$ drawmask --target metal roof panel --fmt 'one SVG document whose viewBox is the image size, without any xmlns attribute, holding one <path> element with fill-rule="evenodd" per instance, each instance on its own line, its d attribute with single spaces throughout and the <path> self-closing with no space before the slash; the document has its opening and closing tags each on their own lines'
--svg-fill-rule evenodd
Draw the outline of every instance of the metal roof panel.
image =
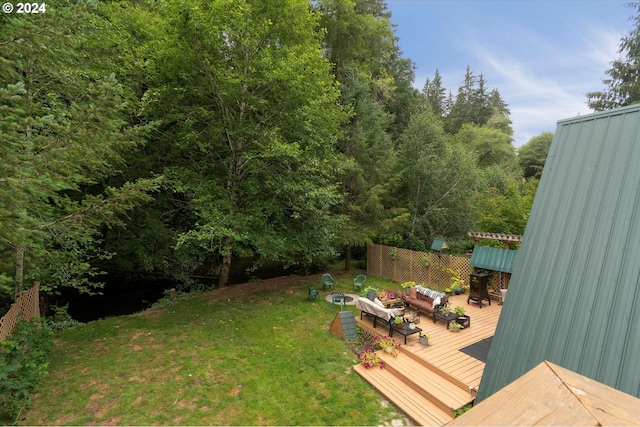
<svg viewBox="0 0 640 427">
<path fill-rule="evenodd" d="M 640 231 L 640 104 L 627 107 L 559 121 L 522 241 L 509 286 L 509 298 L 505 301 L 478 394 L 479 402 L 545 360 L 549 361 L 640 398 L 640 333 Z"/>
<path fill-rule="evenodd" d="M 513 270 L 513 264 L 518 251 L 499 248 L 476 246 L 473 251 L 473 254 L 470 260 L 470 265 L 477 268 L 481 268 L 491 270 L 511 273 Z"/>
</svg>

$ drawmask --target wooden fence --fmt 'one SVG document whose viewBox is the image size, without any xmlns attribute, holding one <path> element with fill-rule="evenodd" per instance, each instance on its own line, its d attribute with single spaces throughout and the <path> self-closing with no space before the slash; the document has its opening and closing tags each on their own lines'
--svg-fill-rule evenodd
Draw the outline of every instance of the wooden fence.
<svg viewBox="0 0 640 427">
<path fill-rule="evenodd" d="M 28 320 L 34 317 L 40 316 L 39 299 L 39 283 L 35 282 L 33 287 L 30 289 L 21 293 L 5 315 L 0 320 L 0 341 L 6 339 L 14 329 L 17 322 L 22 319 Z"/>
<path fill-rule="evenodd" d="M 445 270 L 450 269 L 458 272 L 462 280 L 468 284 L 472 268 L 469 262 L 470 258 L 443 254 L 413 251 L 411 250 L 380 245 L 369 245 L 367 249 L 367 275 L 383 277 L 401 283 L 412 281 L 430 288 L 441 291 L 450 285 L 452 275 Z"/>
</svg>

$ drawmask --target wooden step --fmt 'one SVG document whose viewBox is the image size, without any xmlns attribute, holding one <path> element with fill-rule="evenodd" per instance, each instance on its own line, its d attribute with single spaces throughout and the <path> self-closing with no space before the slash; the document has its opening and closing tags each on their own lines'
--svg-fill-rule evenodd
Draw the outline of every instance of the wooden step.
<svg viewBox="0 0 640 427">
<path fill-rule="evenodd" d="M 391 371 L 387 369 L 371 368 L 368 369 L 360 364 L 354 366 L 354 370 L 403 412 L 418 425 L 431 426 L 442 426 L 453 420 L 453 417 L 427 398 L 421 393 L 407 386 L 403 379 L 397 376 Z"/>
<path fill-rule="evenodd" d="M 397 358 L 390 354 L 379 350 L 378 355 L 385 363 L 385 370 L 388 370 L 402 380 L 406 387 L 409 387 L 422 395 L 448 414 L 453 418 L 456 410 L 468 404 L 473 400 L 468 387 L 460 387 L 441 374 L 436 370 L 431 369 L 429 366 L 411 357 L 406 352 L 401 352 Z"/>
<path fill-rule="evenodd" d="M 451 383 L 465 391 L 465 392 L 469 390 L 469 386 L 457 378 L 453 376 L 449 373 L 443 370 L 417 355 L 413 351 L 409 350 L 405 347 L 398 348 L 401 353 L 412 359 L 418 363 L 426 367 L 436 373 L 442 377 L 446 378 Z M 468 369 L 465 365 L 463 368 Z"/>
</svg>

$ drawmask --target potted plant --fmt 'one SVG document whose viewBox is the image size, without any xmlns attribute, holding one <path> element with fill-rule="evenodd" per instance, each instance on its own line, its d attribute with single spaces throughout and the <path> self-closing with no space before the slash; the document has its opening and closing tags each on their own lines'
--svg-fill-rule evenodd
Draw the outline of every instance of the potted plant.
<svg viewBox="0 0 640 427">
<path fill-rule="evenodd" d="M 459 272 L 453 269 L 449 268 L 444 270 L 451 275 L 451 283 L 448 288 L 451 289 L 452 293 L 459 295 L 465 292 L 465 288 L 466 284 L 462 279 Z"/>
<path fill-rule="evenodd" d="M 408 281 L 410 282 L 405 282 L 400 285 L 403 289 L 405 289 L 411 287 L 416 286 L 416 282 L 414 281 Z"/>
<path fill-rule="evenodd" d="M 382 361 L 376 352 L 371 349 L 367 349 L 360 353 L 357 356 L 361 363 L 365 368 L 369 368 L 373 367 L 378 366 L 382 369 L 384 368 L 384 361 Z"/>
<path fill-rule="evenodd" d="M 459 332 L 463 327 L 460 323 L 456 322 L 450 322 L 449 325 L 449 330 L 453 332 Z"/>
<path fill-rule="evenodd" d="M 404 319 L 402 316 L 396 316 L 393 320 L 394 325 L 399 328 L 401 328 L 403 327 Z"/>
<path fill-rule="evenodd" d="M 387 290 L 381 290 L 380 292 L 379 290 L 377 297 L 382 301 L 391 300 L 389 299 L 394 299 L 394 292 Z"/>
<path fill-rule="evenodd" d="M 452 313 L 452 311 L 450 307 L 446 306 L 442 307 L 439 310 L 440 313 L 446 316 Z"/>
<path fill-rule="evenodd" d="M 460 306 L 456 306 L 454 309 L 458 317 L 455 321 L 464 327 L 469 327 L 470 325 L 470 316 L 466 315 L 465 314 L 465 310 L 464 308 Z"/>
<path fill-rule="evenodd" d="M 430 264 L 430 260 L 428 256 L 424 256 L 423 259 L 424 265 L 427 267 L 429 267 Z"/>
<path fill-rule="evenodd" d="M 410 288 L 416 286 L 416 283 L 413 281 L 408 281 L 410 282 L 405 282 L 400 285 L 404 290 L 406 295 L 409 295 L 410 293 Z"/>
<path fill-rule="evenodd" d="M 419 333 L 419 343 L 426 346 L 427 344 L 428 346 L 428 341 L 430 337 L 427 335 L 423 333 Z"/>
<path fill-rule="evenodd" d="M 391 354 L 396 358 L 399 352 L 398 348 L 402 345 L 400 342 L 389 336 L 379 337 L 381 336 L 376 336 L 373 341 L 375 345 L 379 347 L 383 350 Z"/>
</svg>

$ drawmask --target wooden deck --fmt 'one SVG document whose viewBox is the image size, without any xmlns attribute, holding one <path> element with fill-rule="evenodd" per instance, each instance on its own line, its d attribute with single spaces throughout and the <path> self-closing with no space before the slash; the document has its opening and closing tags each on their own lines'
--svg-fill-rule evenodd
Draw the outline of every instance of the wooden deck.
<svg viewBox="0 0 640 427">
<path fill-rule="evenodd" d="M 422 425 L 443 425 L 453 419 L 455 410 L 471 402 L 474 396 L 473 391 L 478 388 L 486 364 L 458 350 L 494 335 L 501 308 L 497 301 L 492 301 L 490 307 L 485 303 L 481 309 L 474 301 L 467 305 L 467 295 L 450 296 L 450 307 L 463 306 L 470 317 L 470 327 L 458 332 L 451 332 L 446 327 L 446 322 L 439 320 L 434 324 L 432 318 L 422 314 L 419 326 L 430 337 L 428 346 L 419 345 L 417 333 L 407 337 L 407 344 L 402 346 L 403 353 L 395 360 L 386 360 L 387 366 L 384 370 L 376 369 L 365 369 L 359 364 L 354 369 L 402 410 L 416 423 Z M 388 335 L 388 326 L 380 324 L 374 330 L 371 316 L 363 316 L 362 321 L 358 315 L 355 320 L 367 331 L 383 335 Z M 398 338 L 404 342 L 404 337 L 398 334 Z M 450 394 L 444 397 L 443 392 Z"/>
</svg>

